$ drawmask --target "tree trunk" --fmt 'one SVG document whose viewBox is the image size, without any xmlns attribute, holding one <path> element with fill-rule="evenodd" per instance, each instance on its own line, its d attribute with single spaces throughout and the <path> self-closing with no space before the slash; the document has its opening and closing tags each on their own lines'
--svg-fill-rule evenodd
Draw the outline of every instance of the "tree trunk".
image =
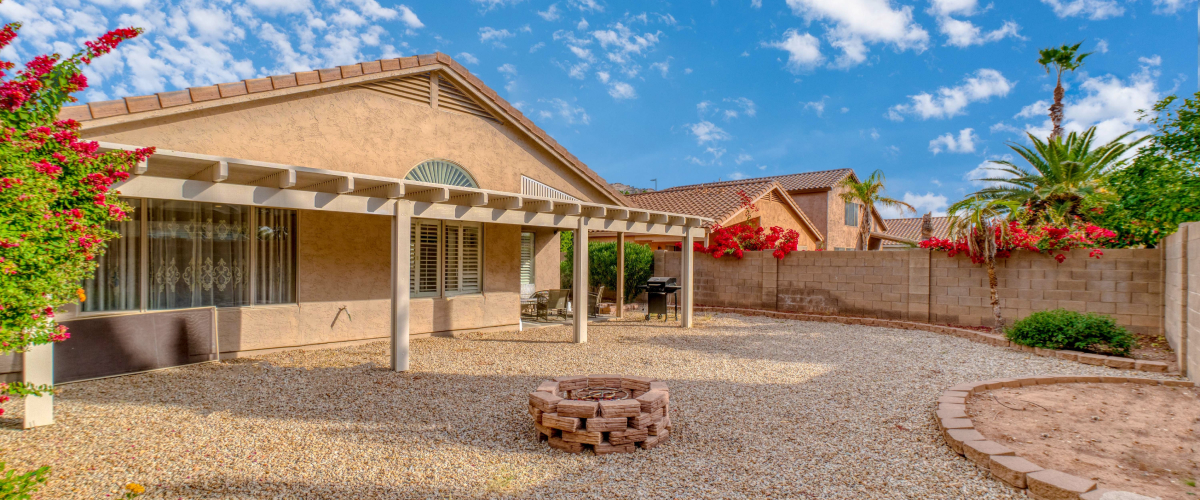
<svg viewBox="0 0 1200 500">
<path fill-rule="evenodd" d="M 998 293 L 998 280 L 995 267 L 995 258 L 991 257 L 986 260 L 986 266 L 988 274 L 990 293 L 990 298 L 995 321 L 995 327 L 997 331 L 1002 331 L 1005 326 L 1001 311 Z"/>
<path fill-rule="evenodd" d="M 865 204 L 864 207 L 864 212 L 861 216 L 862 218 L 860 224 L 860 240 L 861 250 L 869 250 L 869 244 L 871 221 L 872 223 L 870 211 Z"/>
<path fill-rule="evenodd" d="M 1063 133 L 1062 124 L 1064 117 L 1064 106 L 1062 102 L 1064 97 L 1065 92 L 1061 82 L 1061 72 L 1059 70 L 1056 87 L 1054 91 L 1054 104 L 1049 108 L 1050 112 L 1050 116 L 1053 124 L 1053 129 L 1049 140 L 1053 140 L 1061 137 Z"/>
</svg>

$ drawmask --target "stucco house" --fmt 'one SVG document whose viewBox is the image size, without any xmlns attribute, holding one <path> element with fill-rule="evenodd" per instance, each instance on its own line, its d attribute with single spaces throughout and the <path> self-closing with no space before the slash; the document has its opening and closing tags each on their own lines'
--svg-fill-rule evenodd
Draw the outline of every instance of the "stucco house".
<svg viewBox="0 0 1200 500">
<path fill-rule="evenodd" d="M 904 249 L 911 248 L 922 240 L 922 233 L 923 217 L 909 218 L 885 219 L 888 229 L 884 232 L 877 232 L 874 236 L 882 240 L 882 249 Z M 949 234 L 950 218 L 946 216 L 930 217 L 932 237 L 943 239 L 948 238 Z"/>
<path fill-rule="evenodd" d="M 726 226 L 738 224 L 769 228 L 773 226 L 796 230 L 800 235 L 797 247 L 801 250 L 815 250 L 823 241 L 822 235 L 776 179 L 762 179 L 740 180 L 670 188 L 659 191 L 651 191 L 625 195 L 631 204 L 641 208 L 655 210 L 670 210 L 711 219 L 704 227 L 710 228 L 715 225 Z M 650 246 L 653 250 L 674 250 L 680 239 L 656 235 L 630 235 L 627 240 Z M 609 233 L 597 233 L 592 236 L 597 241 L 614 241 L 617 235 Z M 746 206 L 748 201 L 752 208 Z"/>
<path fill-rule="evenodd" d="M 678 212 L 640 209 L 447 54 L 434 54 L 376 61 L 67 107 L 59 115 L 82 122 L 81 135 L 110 149 L 156 146 L 157 152 L 117 189 L 134 208 L 133 217 L 115 228 L 122 236 L 108 247 L 81 306 L 58 317 L 77 334 L 54 348 L 55 373 L 74 379 L 160 367 L 163 359 L 189 361 L 234 357 L 302 347 L 329 347 L 390 338 L 395 370 L 408 368 L 408 339 L 414 336 L 518 328 L 522 288 L 559 288 L 559 233 L 572 230 L 585 243 L 589 231 L 662 235 L 686 241 L 704 237 L 706 219 Z M 691 326 L 691 285 L 685 271 L 681 324 Z M 576 314 L 575 341 L 587 341 L 587 320 Z M 577 297 L 586 294 L 588 273 L 582 271 L 574 284 Z M 586 245 L 575 256 L 577 269 L 586 269 Z M 19 361 L 8 360 L 8 371 L 21 370 Z M 26 354 L 25 373 L 29 373 L 32 353 Z"/>
</svg>

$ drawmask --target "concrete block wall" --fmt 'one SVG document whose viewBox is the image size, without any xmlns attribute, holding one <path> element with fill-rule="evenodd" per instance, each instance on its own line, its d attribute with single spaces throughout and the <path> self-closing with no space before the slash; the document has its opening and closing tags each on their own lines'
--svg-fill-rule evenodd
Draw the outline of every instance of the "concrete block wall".
<svg viewBox="0 0 1200 500">
<path fill-rule="evenodd" d="M 1185 374 L 1194 380 L 1200 375 L 1200 223 L 1188 223 L 1186 235 L 1187 266 L 1186 273 L 1187 284 L 1186 295 L 1186 333 L 1177 352 L 1182 353 L 1180 367 L 1187 370 Z"/>
<path fill-rule="evenodd" d="M 1186 352 L 1188 331 L 1188 293 L 1189 289 L 1188 276 L 1188 236 L 1190 232 L 1190 224 L 1183 224 L 1176 233 L 1164 239 L 1162 245 L 1164 253 L 1164 315 L 1164 333 L 1168 342 L 1180 358 L 1180 367 L 1185 366 L 1182 362 Z"/>
<path fill-rule="evenodd" d="M 917 249 L 897 251 L 850 251 L 796 252 L 781 261 L 766 252 L 746 252 L 744 259 L 696 256 L 696 305 L 753 308 L 791 312 L 850 315 L 973 326 L 994 325 L 986 269 L 965 256 L 947 257 L 944 253 Z M 1020 252 L 997 263 L 998 293 L 1004 318 L 1009 324 L 1036 311 L 1060 308 L 1108 315 L 1134 332 L 1158 334 L 1164 331 L 1164 252 L 1158 249 L 1106 250 L 1100 259 L 1088 257 L 1089 250 L 1072 250 L 1062 264 L 1045 255 Z M 656 252 L 656 275 L 679 276 L 679 252 Z M 1200 315 L 1200 295 L 1196 296 L 1191 314 Z"/>
</svg>

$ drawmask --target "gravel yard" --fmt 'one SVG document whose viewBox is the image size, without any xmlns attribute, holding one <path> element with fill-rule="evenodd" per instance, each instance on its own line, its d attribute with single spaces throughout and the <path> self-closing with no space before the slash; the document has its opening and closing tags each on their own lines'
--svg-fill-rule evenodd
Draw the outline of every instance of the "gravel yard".
<svg viewBox="0 0 1200 500">
<path fill-rule="evenodd" d="M 146 498 L 471 498 L 508 496 L 542 498 L 749 498 L 1023 498 L 944 446 L 931 415 L 937 397 L 950 385 L 991 378 L 1040 374 L 1128 374 L 1116 370 L 1020 353 L 935 333 L 724 315 L 699 318 L 697 328 L 686 331 L 658 322 L 593 323 L 588 344 L 572 345 L 570 327 L 413 340 L 413 371 L 404 374 L 389 372 L 386 342 L 330 350 L 296 351 L 63 386 L 56 403 L 57 425 L 28 431 L 16 431 L 19 403 L 9 402 L 0 433 L 0 457 L 21 470 L 49 463 L 53 475 L 39 498 L 113 498 L 127 481 L 147 486 Z M 613 373 L 656 377 L 670 384 L 673 430 L 670 441 L 654 450 L 600 457 L 556 452 L 535 440 L 525 399 L 541 380 L 563 374 Z"/>
</svg>

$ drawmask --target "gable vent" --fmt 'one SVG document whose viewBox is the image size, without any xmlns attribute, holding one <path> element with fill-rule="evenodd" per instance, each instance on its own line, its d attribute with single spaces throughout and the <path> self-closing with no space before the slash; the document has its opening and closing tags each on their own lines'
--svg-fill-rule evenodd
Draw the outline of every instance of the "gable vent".
<svg viewBox="0 0 1200 500">
<path fill-rule="evenodd" d="M 438 107 L 444 109 L 477 116 L 494 121 L 499 121 L 473 99 L 444 77 L 438 77 Z"/>
<path fill-rule="evenodd" d="M 575 201 L 579 199 L 526 176 L 521 176 L 522 187 L 521 194 L 535 196 L 544 198 Z"/>
<path fill-rule="evenodd" d="M 401 78 L 364 84 L 360 86 L 365 88 L 403 99 L 427 105 L 431 104 L 431 94 L 430 75 L 426 73 Z"/>
</svg>

